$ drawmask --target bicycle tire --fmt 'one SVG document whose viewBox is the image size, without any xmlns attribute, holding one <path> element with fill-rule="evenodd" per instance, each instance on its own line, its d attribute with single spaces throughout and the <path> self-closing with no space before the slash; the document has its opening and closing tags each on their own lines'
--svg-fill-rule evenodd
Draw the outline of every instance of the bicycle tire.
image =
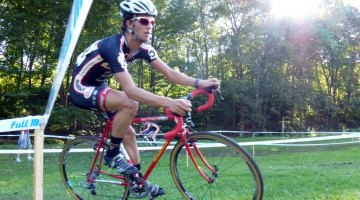
<svg viewBox="0 0 360 200">
<path fill-rule="evenodd" d="M 87 175 L 95 157 L 94 144 L 98 141 L 98 137 L 90 136 L 81 136 L 69 141 L 64 147 L 59 158 L 59 164 L 60 174 L 67 191 L 74 199 L 81 200 L 118 199 L 128 199 L 129 195 L 129 188 L 121 185 L 112 183 L 93 183 L 92 185 L 87 182 Z M 103 175 L 95 175 L 96 179 L 100 179 L 108 181 L 117 181 L 119 180 L 109 176 Z M 117 174 L 117 170 L 111 169 L 104 165 L 101 166 L 106 168 L 106 173 Z M 103 144 L 105 150 L 109 148 L 107 144 Z M 100 155 L 95 164 L 98 165 L 100 160 Z"/>
<path fill-rule="evenodd" d="M 261 200 L 263 196 L 264 190 L 262 175 L 257 165 L 251 156 L 244 148 L 228 137 L 214 133 L 208 132 L 198 132 L 187 135 L 187 143 L 191 145 L 196 145 L 205 159 L 212 167 L 217 168 L 217 175 L 213 183 L 208 183 L 199 173 L 193 164 L 187 153 L 184 145 L 181 141 L 177 143 L 171 153 L 170 162 L 170 168 L 172 176 L 176 186 L 185 199 L 204 199 L 208 200 L 215 199 L 226 199 L 247 200 L 251 199 L 256 200 Z M 211 172 L 196 155 L 194 148 L 189 147 L 201 169 L 210 178 Z M 215 145 L 216 147 L 208 148 Z"/>
</svg>

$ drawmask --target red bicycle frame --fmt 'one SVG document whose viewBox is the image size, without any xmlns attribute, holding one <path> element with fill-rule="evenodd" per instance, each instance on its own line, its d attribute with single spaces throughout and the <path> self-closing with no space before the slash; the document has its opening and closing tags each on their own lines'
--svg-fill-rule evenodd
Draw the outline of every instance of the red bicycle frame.
<svg viewBox="0 0 360 200">
<path fill-rule="evenodd" d="M 195 144 L 190 146 L 187 142 L 186 135 L 189 134 L 189 130 L 184 126 L 185 124 L 182 116 L 179 116 L 171 112 L 170 109 L 165 109 L 164 112 L 165 115 L 149 117 L 144 117 L 134 118 L 132 122 L 135 123 L 140 123 L 150 121 L 166 121 L 173 120 L 176 124 L 174 128 L 170 131 L 164 134 L 165 142 L 154 158 L 150 165 L 143 176 L 146 181 L 147 179 L 168 147 L 171 141 L 177 136 L 179 136 L 181 141 L 184 145 L 195 167 L 201 176 L 209 183 L 213 182 L 213 179 L 206 176 L 200 168 L 190 148 L 194 148 L 197 155 L 204 164 L 214 173 L 216 173 L 216 169 L 214 169 L 208 164 Z M 108 119 L 106 122 L 101 135 L 95 156 L 90 172 L 95 172 L 99 174 L 105 174 L 115 178 L 121 179 L 125 176 L 110 174 L 102 171 L 100 167 L 102 164 L 103 157 L 105 151 L 100 151 L 103 144 L 106 143 L 112 128 L 112 120 Z M 207 103 L 197 108 L 198 113 L 208 109 L 213 105 L 214 101 L 214 95 L 210 92 L 206 90 L 202 89 L 198 89 L 193 91 L 185 97 L 189 100 L 197 96 L 202 94 L 206 95 L 208 100 Z M 88 178 L 88 182 L 97 182 L 91 178 L 92 173 L 89 173 Z M 98 158 L 101 152 L 100 164 L 96 167 L 96 161 Z M 127 185 L 127 183 L 123 182 L 117 182 L 114 184 Z M 94 169 L 97 167 L 95 171 Z"/>
</svg>

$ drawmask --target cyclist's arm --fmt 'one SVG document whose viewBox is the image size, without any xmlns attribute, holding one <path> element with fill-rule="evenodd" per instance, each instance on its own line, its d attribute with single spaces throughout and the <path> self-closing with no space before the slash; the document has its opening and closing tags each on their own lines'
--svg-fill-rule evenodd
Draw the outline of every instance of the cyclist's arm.
<svg viewBox="0 0 360 200">
<path fill-rule="evenodd" d="M 129 98 L 142 103 L 155 107 L 168 107 L 173 112 L 183 115 L 187 112 L 191 112 L 191 106 L 190 102 L 181 99 L 177 99 L 175 100 L 167 97 L 159 96 L 147 91 L 137 87 L 136 86 L 132 78 L 128 72 L 124 71 L 125 72 L 119 72 L 114 74 L 114 75 L 116 79 L 120 84 L 123 90 Z"/>
<path fill-rule="evenodd" d="M 188 76 L 182 73 L 171 68 L 159 58 L 158 58 L 150 63 L 151 67 L 158 71 L 162 74 L 170 81 L 176 84 L 179 84 L 185 86 L 194 86 L 195 84 L 195 80 L 197 79 Z"/>
<path fill-rule="evenodd" d="M 158 58 L 150 63 L 150 65 L 155 69 L 164 75 L 167 79 L 176 84 L 179 84 L 185 86 L 195 86 L 195 83 L 196 79 L 188 76 L 182 73 L 171 68 L 159 58 Z M 210 78 L 212 79 L 204 80 L 198 80 L 200 81 L 196 85 L 200 88 L 204 88 L 212 86 L 217 86 L 219 90 L 220 82 L 219 80 L 215 78 Z"/>
<path fill-rule="evenodd" d="M 125 72 L 119 72 L 114 75 L 116 79 L 120 84 L 123 90 L 129 98 L 142 103 L 146 104 L 150 106 L 159 107 L 168 107 L 172 100 L 170 98 L 166 97 L 159 96 L 142 89 L 137 87 L 136 86 L 132 78 L 128 72 L 124 71 Z"/>
</svg>

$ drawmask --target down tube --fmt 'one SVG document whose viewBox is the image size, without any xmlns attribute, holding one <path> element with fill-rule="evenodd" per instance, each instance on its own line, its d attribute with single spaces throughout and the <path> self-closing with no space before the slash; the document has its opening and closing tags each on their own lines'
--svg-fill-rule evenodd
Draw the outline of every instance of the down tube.
<svg viewBox="0 0 360 200">
<path fill-rule="evenodd" d="M 165 140 L 165 142 L 162 147 L 159 151 L 155 156 L 152 162 L 148 168 L 144 176 L 144 177 L 146 181 L 149 175 L 150 175 L 152 171 L 155 167 L 162 156 L 166 150 L 169 144 L 170 144 L 170 140 Z"/>
</svg>

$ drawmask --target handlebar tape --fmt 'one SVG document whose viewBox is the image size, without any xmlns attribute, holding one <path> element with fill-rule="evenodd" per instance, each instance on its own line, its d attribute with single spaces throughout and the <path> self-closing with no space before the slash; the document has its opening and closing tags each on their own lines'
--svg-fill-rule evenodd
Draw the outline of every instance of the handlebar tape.
<svg viewBox="0 0 360 200">
<path fill-rule="evenodd" d="M 205 94 L 206 95 L 208 99 L 207 103 L 203 105 L 198 107 L 197 110 L 199 112 L 201 112 L 208 109 L 213 105 L 214 101 L 214 95 L 212 93 L 202 89 L 199 89 L 192 91 L 191 94 L 193 98 L 201 94 Z"/>
</svg>

